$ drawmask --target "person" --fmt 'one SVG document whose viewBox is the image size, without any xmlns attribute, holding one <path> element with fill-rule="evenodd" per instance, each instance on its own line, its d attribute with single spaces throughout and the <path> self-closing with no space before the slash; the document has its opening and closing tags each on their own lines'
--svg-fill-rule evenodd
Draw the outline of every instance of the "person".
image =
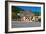
<svg viewBox="0 0 46 34">
<path fill-rule="evenodd" d="M 39 22 L 41 22 L 41 19 L 38 19 Z"/>
</svg>

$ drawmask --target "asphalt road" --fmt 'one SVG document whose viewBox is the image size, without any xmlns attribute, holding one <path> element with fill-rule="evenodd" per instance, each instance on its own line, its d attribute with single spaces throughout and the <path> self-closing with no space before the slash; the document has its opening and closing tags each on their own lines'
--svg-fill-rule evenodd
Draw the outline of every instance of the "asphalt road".
<svg viewBox="0 0 46 34">
<path fill-rule="evenodd" d="M 41 26 L 41 22 L 24 22 L 12 21 L 12 28 L 18 28 L 22 27 L 20 28 L 29 27 L 40 27 Z"/>
</svg>

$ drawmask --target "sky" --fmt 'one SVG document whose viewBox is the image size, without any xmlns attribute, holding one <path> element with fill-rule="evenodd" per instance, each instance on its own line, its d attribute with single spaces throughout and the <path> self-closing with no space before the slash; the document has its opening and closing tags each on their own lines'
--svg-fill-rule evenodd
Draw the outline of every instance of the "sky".
<svg viewBox="0 0 46 34">
<path fill-rule="evenodd" d="M 39 12 L 41 11 L 41 7 L 29 6 L 16 6 L 19 8 L 26 10 L 32 10 L 34 13 L 34 11 Z"/>
</svg>

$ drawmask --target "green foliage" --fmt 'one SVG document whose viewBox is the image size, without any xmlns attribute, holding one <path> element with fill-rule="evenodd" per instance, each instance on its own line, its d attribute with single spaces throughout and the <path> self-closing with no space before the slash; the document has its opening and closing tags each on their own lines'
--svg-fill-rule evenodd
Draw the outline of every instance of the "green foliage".
<svg viewBox="0 0 46 34">
<path fill-rule="evenodd" d="M 41 12 L 35 12 L 37 11 L 33 12 L 32 13 L 38 16 L 41 15 Z"/>
<path fill-rule="evenodd" d="M 13 6 L 12 7 L 12 18 L 15 18 L 17 13 L 21 13 L 19 12 L 24 10 L 23 9 Z"/>
<path fill-rule="evenodd" d="M 23 9 L 13 6 L 12 7 L 12 12 L 19 13 L 21 11 L 23 11 Z"/>
</svg>

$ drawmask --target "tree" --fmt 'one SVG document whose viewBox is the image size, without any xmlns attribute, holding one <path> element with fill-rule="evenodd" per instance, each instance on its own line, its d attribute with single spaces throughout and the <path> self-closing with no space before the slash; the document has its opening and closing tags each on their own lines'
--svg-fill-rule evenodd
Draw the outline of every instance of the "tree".
<svg viewBox="0 0 46 34">
<path fill-rule="evenodd" d="M 24 10 L 20 8 L 15 6 L 12 6 L 12 18 L 16 18 L 17 17 L 17 13 L 21 13 L 19 12 Z"/>
</svg>

